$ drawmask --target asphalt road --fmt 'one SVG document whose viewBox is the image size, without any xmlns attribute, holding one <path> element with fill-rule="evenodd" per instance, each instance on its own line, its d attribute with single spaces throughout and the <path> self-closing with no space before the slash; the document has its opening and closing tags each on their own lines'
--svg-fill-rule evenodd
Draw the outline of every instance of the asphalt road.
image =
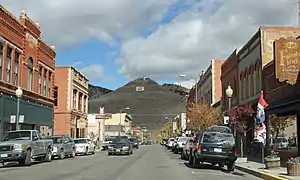
<svg viewBox="0 0 300 180">
<path fill-rule="evenodd" d="M 199 169 L 192 169 L 187 166 L 185 161 L 180 160 L 178 155 L 172 153 L 159 145 L 153 145 L 151 146 L 144 146 L 134 152 L 134 154 L 130 156 L 107 156 L 107 152 L 99 152 L 95 155 L 83 156 L 79 156 L 73 159 L 56 160 L 49 163 L 36 163 L 29 167 L 21 167 L 14 165 L 10 165 L 10 167 L 0 167 L 0 179 L 21 180 L 91 180 L 170 180 L 192 180 L 205 179 L 216 180 L 221 178 L 223 180 L 237 180 L 241 179 L 246 180 L 254 180 L 258 178 L 249 175 L 238 171 L 231 173 L 221 170 L 216 167 L 206 166 Z"/>
</svg>

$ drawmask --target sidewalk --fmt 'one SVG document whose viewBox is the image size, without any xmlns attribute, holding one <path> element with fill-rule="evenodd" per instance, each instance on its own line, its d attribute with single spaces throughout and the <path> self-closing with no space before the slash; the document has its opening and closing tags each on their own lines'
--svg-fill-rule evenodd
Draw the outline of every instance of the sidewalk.
<svg viewBox="0 0 300 180">
<path fill-rule="evenodd" d="M 265 165 L 260 163 L 248 161 L 246 162 L 238 162 L 237 160 L 236 165 L 236 169 L 261 178 L 267 180 L 300 180 L 300 176 L 287 176 L 287 172 L 286 168 L 281 167 L 279 168 L 268 170 L 270 169 L 265 169 Z"/>
</svg>

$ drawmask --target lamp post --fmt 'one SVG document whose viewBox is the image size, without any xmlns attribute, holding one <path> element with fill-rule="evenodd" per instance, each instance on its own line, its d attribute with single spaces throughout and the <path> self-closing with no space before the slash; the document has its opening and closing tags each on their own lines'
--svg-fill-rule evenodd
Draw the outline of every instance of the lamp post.
<svg viewBox="0 0 300 180">
<path fill-rule="evenodd" d="M 194 80 L 195 82 L 195 92 L 196 90 L 195 95 L 195 102 L 197 105 L 198 97 L 198 78 L 188 75 L 184 74 L 179 75 L 180 78 L 186 78 L 187 77 Z"/>
<path fill-rule="evenodd" d="M 20 99 L 22 97 L 23 93 L 22 89 L 19 87 L 18 88 L 15 92 L 15 94 L 17 98 L 17 105 L 16 120 L 16 130 L 19 130 L 19 118 L 20 114 L 19 116 L 20 112 L 19 114 Z"/>
<path fill-rule="evenodd" d="M 119 125 L 119 129 L 118 136 L 120 137 L 121 132 L 121 128 L 122 116 L 122 112 L 126 111 L 127 110 L 131 110 L 129 109 L 131 108 L 128 107 L 120 109 L 120 116 Z"/>
<path fill-rule="evenodd" d="M 225 91 L 227 98 L 228 96 L 228 110 L 232 109 L 231 108 L 231 99 L 233 94 L 233 90 L 230 85 L 229 85 L 226 90 L 226 93 Z"/>
</svg>

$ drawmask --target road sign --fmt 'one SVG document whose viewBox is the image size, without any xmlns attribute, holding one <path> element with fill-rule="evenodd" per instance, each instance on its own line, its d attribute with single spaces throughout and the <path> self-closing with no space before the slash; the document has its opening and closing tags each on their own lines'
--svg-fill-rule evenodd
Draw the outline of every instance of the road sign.
<svg viewBox="0 0 300 180">
<path fill-rule="evenodd" d="M 112 118 L 112 114 L 110 113 L 104 113 L 102 114 L 96 114 L 95 119 L 107 119 Z"/>
</svg>

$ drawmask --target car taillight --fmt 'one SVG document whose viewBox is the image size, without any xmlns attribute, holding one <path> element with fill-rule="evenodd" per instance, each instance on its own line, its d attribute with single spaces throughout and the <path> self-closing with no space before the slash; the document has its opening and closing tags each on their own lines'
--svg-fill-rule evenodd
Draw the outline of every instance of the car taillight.
<svg viewBox="0 0 300 180">
<path fill-rule="evenodd" d="M 202 147 L 203 146 L 199 145 L 197 147 L 198 152 L 201 152 L 202 151 Z"/>
<path fill-rule="evenodd" d="M 238 148 L 235 147 L 234 150 L 234 155 L 237 156 L 238 156 Z"/>
</svg>

